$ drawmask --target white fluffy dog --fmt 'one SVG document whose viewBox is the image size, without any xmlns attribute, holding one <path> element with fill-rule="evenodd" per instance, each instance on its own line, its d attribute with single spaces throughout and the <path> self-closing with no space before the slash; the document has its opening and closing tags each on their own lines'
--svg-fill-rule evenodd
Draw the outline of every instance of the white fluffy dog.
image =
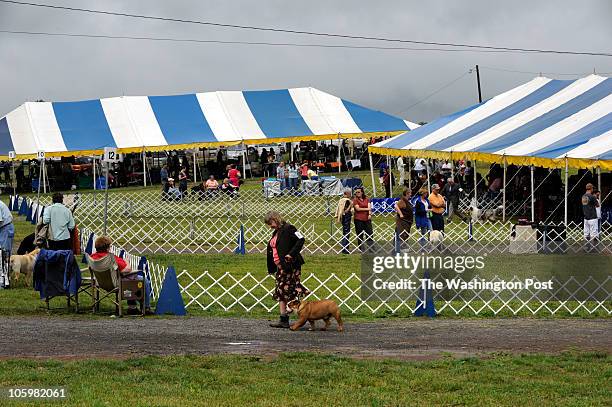
<svg viewBox="0 0 612 407">
<path fill-rule="evenodd" d="M 436 246 L 440 245 L 443 241 L 444 237 L 444 234 L 440 231 L 436 230 L 432 230 L 431 232 L 430 230 L 429 238 L 430 242 Z"/>
</svg>

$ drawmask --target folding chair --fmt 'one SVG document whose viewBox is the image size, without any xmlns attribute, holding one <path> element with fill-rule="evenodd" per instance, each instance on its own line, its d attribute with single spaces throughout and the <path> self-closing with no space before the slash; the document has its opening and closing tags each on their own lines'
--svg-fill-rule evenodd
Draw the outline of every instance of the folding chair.
<svg viewBox="0 0 612 407">
<path fill-rule="evenodd" d="M 141 315 L 145 315 L 145 280 L 129 280 L 124 278 L 141 273 L 140 271 L 134 271 L 127 273 L 120 273 L 113 254 L 109 253 L 108 255 L 96 260 L 85 254 L 89 270 L 91 271 L 93 301 L 92 312 L 99 311 L 99 305 L 102 300 L 109 298 L 115 306 L 115 312 L 117 316 L 121 317 L 122 313 L 121 300 L 135 300 L 139 301 Z M 100 290 L 102 290 L 106 293 L 100 298 Z"/>
<path fill-rule="evenodd" d="M 41 299 L 45 298 L 46 309 L 50 311 L 50 300 L 55 297 L 62 296 L 66 296 L 67 307 L 71 307 L 72 301 L 74 301 L 76 313 L 79 311 L 79 300 L 78 295 L 80 291 L 81 281 L 81 274 L 73 254 L 71 250 L 61 250 L 55 251 L 43 249 L 38 254 L 34 268 L 34 289 L 40 292 Z"/>
</svg>

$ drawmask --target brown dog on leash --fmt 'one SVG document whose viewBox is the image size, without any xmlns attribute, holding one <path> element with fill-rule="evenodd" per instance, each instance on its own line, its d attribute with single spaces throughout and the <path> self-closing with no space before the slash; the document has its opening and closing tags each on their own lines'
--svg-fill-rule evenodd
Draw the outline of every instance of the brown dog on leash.
<svg viewBox="0 0 612 407">
<path fill-rule="evenodd" d="M 318 301 L 301 301 L 297 299 L 288 303 L 288 307 L 292 310 L 296 310 L 299 319 L 289 328 L 294 331 L 300 329 L 307 321 L 311 324 L 309 330 L 315 330 L 315 320 L 324 319 L 325 325 L 321 330 L 325 331 L 330 325 L 330 318 L 334 317 L 338 325 L 337 331 L 342 332 L 343 330 L 343 324 L 339 307 L 333 300 L 326 299 Z"/>
</svg>

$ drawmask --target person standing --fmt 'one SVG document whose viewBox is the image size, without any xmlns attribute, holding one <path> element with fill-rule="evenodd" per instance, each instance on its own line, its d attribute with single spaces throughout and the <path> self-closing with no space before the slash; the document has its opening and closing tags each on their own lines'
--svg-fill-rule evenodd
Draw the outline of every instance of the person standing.
<svg viewBox="0 0 612 407">
<path fill-rule="evenodd" d="M 450 177 L 447 180 L 447 182 L 442 189 L 442 194 L 445 198 L 448 203 L 448 212 L 447 216 L 450 223 L 452 216 L 456 213 L 461 219 L 461 216 L 458 211 L 459 205 L 459 197 L 461 190 L 460 186 L 456 182 L 455 184 L 454 178 Z"/>
<path fill-rule="evenodd" d="M 228 177 L 230 184 L 236 188 L 240 187 L 239 186 L 239 181 L 241 176 L 240 171 L 236 169 L 236 165 L 235 164 L 231 164 L 229 169 L 228 172 Z"/>
<path fill-rule="evenodd" d="M 291 162 L 288 169 L 288 175 L 289 187 L 293 190 L 297 190 L 298 180 L 298 169 L 295 163 L 296 162 Z"/>
<path fill-rule="evenodd" d="M 338 203 L 335 215 L 337 222 L 341 223 L 342 227 L 342 238 L 341 242 L 343 254 L 349 254 L 349 241 L 351 225 L 352 213 L 353 209 L 352 198 L 352 192 L 350 188 L 346 188 L 344 191 L 343 196 Z"/>
<path fill-rule="evenodd" d="M 384 169 L 383 176 L 383 183 L 385 190 L 385 195 L 386 199 L 391 197 L 391 192 L 394 185 L 394 177 L 392 173 L 388 167 Z"/>
<path fill-rule="evenodd" d="M 304 236 L 293 226 L 284 221 L 279 212 L 271 211 L 265 215 L 264 222 L 274 231 L 267 247 L 267 267 L 268 273 L 274 275 L 276 282 L 273 297 L 279 304 L 280 317 L 278 323 L 271 323 L 270 327 L 281 328 L 289 328 L 289 319 L 287 303 L 297 298 L 301 299 L 310 293 L 301 283 L 301 267 L 305 261 L 300 253 L 305 241 Z"/>
<path fill-rule="evenodd" d="M 281 190 L 283 190 L 287 187 L 285 183 L 285 162 L 281 161 L 278 166 L 276 170 L 276 177 L 279 182 L 280 182 L 280 186 Z"/>
<path fill-rule="evenodd" d="M 309 171 L 308 162 L 306 161 L 305 160 L 301 166 L 300 165 L 301 178 L 303 181 L 309 179 L 308 175 Z"/>
<path fill-rule="evenodd" d="M 411 228 L 414 218 L 414 208 L 411 202 L 411 190 L 407 188 L 403 191 L 402 195 L 395 205 L 396 217 L 396 235 L 400 240 L 400 248 L 405 247 L 409 237 Z"/>
<path fill-rule="evenodd" d="M 588 183 L 585 188 L 586 190 L 581 199 L 584 221 L 584 237 L 587 242 L 587 249 L 591 249 L 599 236 L 599 229 L 597 213 L 597 209 L 599 206 L 599 202 L 593 193 L 594 189 L 594 184 Z"/>
<path fill-rule="evenodd" d="M 359 187 L 355 189 L 355 197 L 353 201 L 354 213 L 355 211 L 354 219 L 355 229 L 357 236 L 358 244 L 361 251 L 371 250 L 373 246 L 372 210 L 371 204 L 364 191 L 363 187 Z"/>
<path fill-rule="evenodd" d="M 400 175 L 399 184 L 403 186 L 405 182 L 405 167 L 404 160 L 402 156 L 399 156 L 397 160 L 397 167 Z"/>
<path fill-rule="evenodd" d="M 70 231 L 74 229 L 75 223 L 72 213 L 63 203 L 63 195 L 59 192 L 53 194 L 52 199 L 53 204 L 50 206 L 45 208 L 43 216 L 43 224 L 49 224 L 52 234 L 48 240 L 48 245 L 50 250 L 72 250 L 72 240 L 70 236 Z"/>
<path fill-rule="evenodd" d="M 160 171 L 160 175 L 162 186 L 163 191 L 167 193 L 168 187 L 168 180 L 169 176 L 168 167 L 165 163 Z"/>
<path fill-rule="evenodd" d="M 0 200 L 0 215 L 1 219 L 0 228 L 0 248 L 4 251 L 11 253 L 12 249 L 12 245 L 15 232 L 12 215 L 8 207 L 4 202 Z"/>
<path fill-rule="evenodd" d="M 445 211 L 446 207 L 446 202 L 444 198 L 440 192 L 440 188 L 439 184 L 432 184 L 432 192 L 429 198 L 429 202 L 431 206 L 432 210 L 431 221 L 432 229 L 444 232 L 444 220 L 443 215 Z"/>
<path fill-rule="evenodd" d="M 413 201 L 414 210 L 415 218 L 415 224 L 416 228 L 420 231 L 421 236 L 419 240 L 422 247 L 424 247 L 427 241 L 426 236 L 428 232 L 432 229 L 430 218 L 431 212 L 431 207 L 428 198 L 428 192 L 427 188 L 421 188 L 418 193 L 418 196 Z"/>
<path fill-rule="evenodd" d="M 182 197 L 184 197 L 187 190 L 188 185 L 187 184 L 188 180 L 188 176 L 186 167 L 182 167 L 179 173 L 179 190 L 181 194 Z"/>
</svg>

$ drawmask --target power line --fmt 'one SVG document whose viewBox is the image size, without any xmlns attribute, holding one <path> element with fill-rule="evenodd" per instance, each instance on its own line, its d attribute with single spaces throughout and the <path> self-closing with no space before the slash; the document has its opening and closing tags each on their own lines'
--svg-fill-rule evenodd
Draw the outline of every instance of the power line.
<svg viewBox="0 0 612 407">
<path fill-rule="evenodd" d="M 455 43 L 424 41 L 352 35 L 338 34 L 333 33 L 283 29 L 279 28 L 222 23 L 207 21 L 182 19 L 139 14 L 123 13 L 101 10 L 80 8 L 11 0 L 0 0 L 3 3 L 70 11 L 117 16 L 171 22 L 212 26 L 219 27 L 283 33 L 349 39 L 368 40 L 390 42 L 407 43 L 434 46 L 443 46 L 493 50 L 504 51 L 518 51 L 522 52 L 556 54 L 612 57 L 612 53 L 604 52 L 570 51 L 566 50 L 523 48 L 479 45 L 473 44 Z"/>
<path fill-rule="evenodd" d="M 447 52 L 466 52 L 489 53 L 514 53 L 514 51 L 467 49 L 433 48 L 413 47 L 391 47 L 369 46 L 359 46 L 335 44 L 310 44 L 306 43 L 272 42 L 236 41 L 216 40 L 207 40 L 183 38 L 161 37 L 135 36 L 120 36 L 97 34 L 73 33 L 26 31 L 0 30 L 0 33 L 16 34 L 21 35 L 54 36 L 77 38 L 106 39 L 117 39 L 134 40 L 155 41 L 178 42 L 213 44 L 224 44 L 280 46 L 307 47 L 330 48 L 364 49 L 375 50 L 399 50 L 422 51 Z"/>
<path fill-rule="evenodd" d="M 481 65 L 480 67 L 490 70 L 497 71 L 512 73 L 516 73 L 534 75 L 540 75 L 563 76 L 582 76 L 587 75 L 591 73 L 595 73 L 596 72 L 568 73 L 544 72 L 514 70 L 496 67 L 484 66 Z M 603 75 L 608 75 L 612 74 L 612 72 L 599 72 L 596 74 Z"/>
<path fill-rule="evenodd" d="M 460 76 L 447 83 L 436 90 L 425 97 L 412 104 L 405 109 L 396 113 L 398 116 L 403 114 L 407 112 L 416 106 L 424 102 L 433 96 L 457 82 L 462 79 L 469 74 L 470 74 L 474 71 L 471 69 L 465 72 Z"/>
</svg>

